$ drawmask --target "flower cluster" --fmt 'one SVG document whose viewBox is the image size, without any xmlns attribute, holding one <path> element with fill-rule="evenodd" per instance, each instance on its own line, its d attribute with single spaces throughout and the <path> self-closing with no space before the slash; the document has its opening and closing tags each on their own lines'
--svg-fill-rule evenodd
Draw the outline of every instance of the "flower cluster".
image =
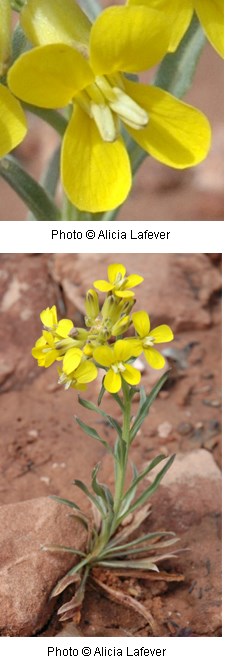
<svg viewBox="0 0 225 667">
<path fill-rule="evenodd" d="M 154 347 L 156 343 L 170 342 L 173 338 L 173 333 L 169 326 L 161 325 L 151 330 L 149 315 L 144 311 L 138 311 L 131 314 L 132 309 L 135 304 L 134 293 L 131 289 L 144 281 L 141 276 L 134 274 L 127 276 L 125 267 L 121 264 L 111 264 L 108 268 L 108 280 L 98 280 L 94 282 L 94 287 L 107 295 L 101 309 L 97 292 L 92 288 L 87 291 L 85 302 L 85 328 L 76 328 L 70 319 L 58 319 L 55 305 L 42 311 L 40 317 L 43 326 L 42 335 L 36 342 L 32 354 L 40 366 L 48 367 L 56 361 L 60 362 L 59 373 L 59 382 L 65 384 L 65 388 L 72 387 L 81 391 L 86 389 L 88 383 L 96 379 L 98 372 L 98 367 L 104 368 L 106 372 L 103 382 L 105 389 L 111 393 L 117 393 L 121 388 L 123 381 L 129 385 L 135 385 L 139 384 L 141 377 L 140 371 L 132 365 L 133 360 L 143 353 L 149 365 L 156 369 L 164 368 L 165 360 L 161 353 Z M 132 324 L 134 328 L 135 336 L 122 338 Z"/>
</svg>

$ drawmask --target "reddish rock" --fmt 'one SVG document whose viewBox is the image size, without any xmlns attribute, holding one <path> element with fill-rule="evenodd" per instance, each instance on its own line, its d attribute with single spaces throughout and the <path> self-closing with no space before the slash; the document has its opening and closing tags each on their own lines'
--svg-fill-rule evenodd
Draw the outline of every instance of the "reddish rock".
<svg viewBox="0 0 225 667">
<path fill-rule="evenodd" d="M 0 597 L 1 601 L 0 612 L 0 635 L 7 636 L 31 636 L 42 629 L 48 621 L 53 612 L 56 603 L 55 599 L 50 601 L 49 597 L 53 588 L 59 579 L 65 574 L 75 561 L 75 557 L 70 554 L 41 551 L 41 545 L 59 544 L 73 547 L 80 550 L 84 548 L 86 540 L 86 533 L 79 522 L 74 523 L 68 516 L 68 509 L 45 497 L 15 504 L 2 506 L 0 510 L 1 535 L 0 542 Z"/>
</svg>

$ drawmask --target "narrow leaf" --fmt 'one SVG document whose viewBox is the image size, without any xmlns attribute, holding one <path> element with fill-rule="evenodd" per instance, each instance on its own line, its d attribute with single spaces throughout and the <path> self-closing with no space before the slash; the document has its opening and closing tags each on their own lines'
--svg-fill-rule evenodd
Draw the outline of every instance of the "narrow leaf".
<svg viewBox="0 0 225 667">
<path fill-rule="evenodd" d="M 0 162 L 0 175 L 14 190 L 21 198 L 35 217 L 36 220 L 43 221 L 55 221 L 61 219 L 60 211 L 45 191 L 29 174 L 25 172 L 16 160 L 10 156 L 6 156 Z"/>
<path fill-rule="evenodd" d="M 179 98 L 183 97 L 191 85 L 197 64 L 203 48 L 206 42 L 206 38 L 196 15 L 194 15 L 191 23 L 188 29 L 178 47 L 176 52 L 167 54 L 159 67 L 153 84 L 171 93 Z"/>
<path fill-rule="evenodd" d="M 84 407 L 101 415 L 104 419 L 105 420 L 110 423 L 110 424 L 117 432 L 120 438 L 121 438 L 122 434 L 122 431 L 120 426 L 118 422 L 113 418 L 93 403 L 92 402 L 82 398 L 82 397 L 78 396 L 78 400 L 80 404 Z"/>
<path fill-rule="evenodd" d="M 175 458 L 175 455 L 172 455 L 169 459 L 166 464 L 158 474 L 155 478 L 153 482 L 139 497 L 136 501 L 130 508 L 128 512 L 127 511 L 125 515 L 123 515 L 123 519 L 129 512 L 132 512 L 138 508 L 141 505 L 146 502 L 149 498 L 156 490 L 165 474 L 172 464 Z"/>
<path fill-rule="evenodd" d="M 126 506 L 127 502 L 132 495 L 133 491 L 136 490 L 137 485 L 141 482 L 144 477 L 155 467 L 163 460 L 166 458 L 165 455 L 161 454 L 156 457 L 144 468 L 143 472 L 137 475 L 126 493 L 125 493 L 123 501 Z M 121 514 L 123 514 L 123 511 L 121 511 Z"/>
<path fill-rule="evenodd" d="M 93 494 L 91 493 L 83 482 L 79 480 L 74 480 L 73 483 L 75 485 L 83 491 L 86 495 L 96 506 L 101 514 L 101 516 L 105 517 L 105 513 L 103 509 L 101 504 Z"/>
<path fill-rule="evenodd" d="M 101 437 L 98 433 L 94 428 L 87 425 L 82 421 L 78 418 L 76 418 L 75 417 L 76 421 L 85 433 L 86 433 L 91 437 L 101 442 L 108 451 L 113 455 L 114 455 L 112 450 L 109 444 L 103 439 Z"/>
<path fill-rule="evenodd" d="M 132 442 L 138 431 L 142 423 L 148 414 L 149 410 L 151 406 L 169 375 L 169 371 L 167 371 L 158 381 L 144 402 L 143 401 L 140 407 L 130 432 L 131 442 Z"/>
</svg>

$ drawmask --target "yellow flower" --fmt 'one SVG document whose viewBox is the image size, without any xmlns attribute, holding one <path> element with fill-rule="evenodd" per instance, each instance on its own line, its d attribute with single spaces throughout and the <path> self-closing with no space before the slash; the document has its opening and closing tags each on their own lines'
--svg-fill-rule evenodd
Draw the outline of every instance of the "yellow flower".
<svg viewBox="0 0 225 667">
<path fill-rule="evenodd" d="M 19 143 L 21 143 L 27 131 L 27 125 L 25 115 L 19 102 L 8 89 L 8 88 L 0 83 L 0 158 L 4 157 L 8 153 L 14 149 Z"/>
<path fill-rule="evenodd" d="M 55 305 L 50 308 L 49 307 L 42 311 L 40 315 L 41 322 L 44 326 L 41 337 L 36 341 L 35 346 L 32 350 L 32 356 L 38 361 L 38 365 L 48 367 L 57 360 L 63 359 L 63 371 L 68 374 L 74 371 L 81 361 L 83 354 L 80 349 L 85 345 L 87 334 L 86 329 L 73 329 L 73 324 L 72 320 L 64 319 L 58 321 L 57 310 Z"/>
<path fill-rule="evenodd" d="M 116 393 L 121 389 L 122 379 L 130 385 L 135 385 L 139 383 L 141 378 L 141 372 L 125 362 L 134 356 L 137 356 L 136 349 L 137 347 L 134 340 L 129 341 L 128 339 L 126 340 L 119 340 L 111 347 L 106 345 L 97 347 L 93 352 L 93 356 L 96 362 L 104 367 L 109 368 L 104 378 L 104 386 L 107 391 L 111 393 Z"/>
<path fill-rule="evenodd" d="M 188 27 L 195 11 L 208 39 L 217 52 L 223 57 L 224 49 L 224 4 L 223 0 L 128 0 L 127 4 L 130 6 L 142 5 L 159 10 L 164 11 L 166 18 L 171 21 L 172 29 L 171 40 L 169 46 L 169 51 L 175 51 Z"/>
<path fill-rule="evenodd" d="M 183 169 L 198 163 L 206 156 L 210 143 L 210 129 L 208 121 L 202 113 L 157 87 L 131 82 L 123 73 L 143 71 L 159 62 L 168 50 L 170 31 L 167 20 L 163 13 L 145 6 L 109 7 L 99 15 L 92 26 L 86 26 L 85 36 L 81 19 L 77 12 L 77 5 L 69 0 L 64 0 L 63 11 L 76 27 L 76 35 L 73 40 L 72 30 L 62 20 L 59 4 L 42 0 L 29 0 L 22 12 L 22 23 L 26 33 L 31 40 L 34 29 L 36 48 L 20 56 L 10 69 L 8 79 L 11 90 L 22 100 L 41 107 L 59 108 L 73 102 L 73 110 L 63 140 L 61 158 L 61 173 L 63 185 L 68 197 L 79 209 L 92 212 L 107 211 L 121 204 L 127 198 L 132 182 L 129 157 L 120 130 L 121 122 L 141 147 L 158 160 L 170 166 Z M 81 30 L 81 45 L 77 45 L 77 34 Z M 50 4 L 51 12 L 46 11 Z"/>
<path fill-rule="evenodd" d="M 143 282 L 143 277 L 135 274 L 126 277 L 126 268 L 121 264 L 112 264 L 108 266 L 108 281 L 102 280 L 95 281 L 93 284 L 99 291 L 106 292 L 112 292 L 117 297 L 123 299 L 130 299 L 134 296 L 134 292 L 129 289 Z"/>
<path fill-rule="evenodd" d="M 151 366 L 155 369 L 159 369 L 163 368 L 165 364 L 165 360 L 162 354 L 158 350 L 154 349 L 154 345 L 158 343 L 168 342 L 173 340 L 174 336 L 172 331 L 168 325 L 161 325 L 152 330 L 150 327 L 150 320 L 148 314 L 144 311 L 140 311 L 132 314 L 132 320 L 136 331 L 138 335 L 139 349 L 137 348 L 139 355 L 142 351 L 146 359 L 150 366 Z"/>
<path fill-rule="evenodd" d="M 60 374 L 59 382 L 65 384 L 65 388 L 67 389 L 70 387 L 74 388 L 80 391 L 84 391 L 89 383 L 95 379 L 96 379 L 98 372 L 96 366 L 91 362 L 86 360 L 81 362 L 77 368 L 71 373 L 67 374 L 64 372 Z"/>
</svg>

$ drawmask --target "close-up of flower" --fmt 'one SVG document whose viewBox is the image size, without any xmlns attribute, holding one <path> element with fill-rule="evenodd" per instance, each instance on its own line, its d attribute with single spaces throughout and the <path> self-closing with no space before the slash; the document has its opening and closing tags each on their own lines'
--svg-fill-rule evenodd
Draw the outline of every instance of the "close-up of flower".
<svg viewBox="0 0 225 667">
<path fill-rule="evenodd" d="M 132 319 L 135 330 L 138 335 L 137 341 L 141 344 L 137 354 L 143 352 L 148 364 L 155 369 L 160 369 L 164 367 L 165 363 L 165 359 L 161 353 L 153 347 L 155 344 L 169 342 L 173 340 L 174 336 L 171 328 L 167 325 L 161 325 L 151 330 L 150 323 L 150 319 L 148 315 L 145 311 L 140 311 L 132 314 Z"/>
<path fill-rule="evenodd" d="M 126 362 L 134 356 L 138 356 L 139 352 L 136 352 L 136 341 L 132 340 L 117 340 L 114 345 L 110 347 L 106 345 L 100 346 L 94 350 L 93 355 L 95 361 L 105 368 L 109 368 L 104 378 L 104 388 L 110 393 L 116 393 L 121 390 L 122 382 L 122 378 L 127 383 L 131 385 L 135 385 L 139 384 L 141 377 L 140 371 L 135 368 Z"/>
<path fill-rule="evenodd" d="M 130 161 L 123 135 L 123 126 L 137 144 L 155 159 L 171 167 L 182 169 L 198 164 L 205 158 L 209 150 L 211 133 L 209 123 L 204 114 L 160 88 L 130 80 L 127 75 L 144 71 L 157 64 L 168 51 L 170 39 L 170 26 L 164 12 L 146 5 L 109 7 L 100 14 L 92 25 L 85 20 L 80 9 L 68 0 L 63 3 L 68 19 L 63 21 L 58 1 L 54 7 L 46 0 L 28 0 L 21 13 L 21 23 L 27 36 L 36 47 L 18 57 L 8 72 L 8 85 L 13 94 L 23 101 L 38 107 L 53 109 L 62 108 L 72 103 L 73 107 L 62 143 L 61 158 L 61 176 L 64 189 L 69 199 L 78 209 L 93 212 L 107 211 L 121 204 L 126 198 L 130 190 L 132 181 Z M 70 18 L 72 25 L 76 24 L 76 36 L 68 26 Z"/>
<path fill-rule="evenodd" d="M 124 299 L 132 299 L 135 293 L 129 289 L 138 285 L 143 282 L 143 278 L 139 275 L 133 274 L 127 277 L 126 276 L 126 268 L 121 264 L 112 264 L 108 266 L 107 274 L 108 272 L 108 281 L 104 280 L 98 280 L 93 283 L 95 288 L 102 292 L 112 292 L 116 297 Z"/>
<path fill-rule="evenodd" d="M 223 0 L 138 0 L 128 0 L 127 3 L 130 6 L 144 5 L 148 7 L 166 12 L 169 20 L 171 21 L 171 38 L 169 46 L 169 50 L 174 51 L 177 47 L 188 27 L 192 19 L 194 11 L 195 11 L 206 35 L 209 41 L 222 58 L 224 51 L 224 4 Z"/>
<path fill-rule="evenodd" d="M 79 363 L 73 372 L 66 372 L 64 364 L 62 373 L 59 369 L 59 384 L 64 384 L 66 389 L 71 387 L 79 391 L 85 391 L 89 383 L 96 379 L 98 372 L 95 364 L 88 360 L 84 360 Z"/>
</svg>

